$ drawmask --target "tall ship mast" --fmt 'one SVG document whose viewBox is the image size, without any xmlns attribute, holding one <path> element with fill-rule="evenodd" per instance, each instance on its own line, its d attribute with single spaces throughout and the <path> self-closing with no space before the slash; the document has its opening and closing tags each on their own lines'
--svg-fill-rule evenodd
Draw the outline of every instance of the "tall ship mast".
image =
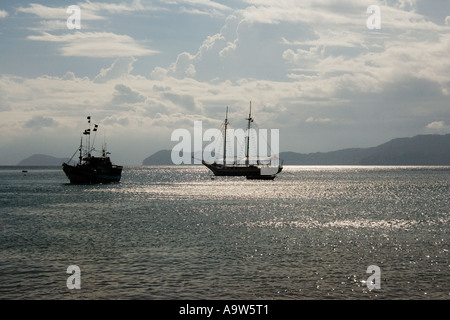
<svg viewBox="0 0 450 320">
<path fill-rule="evenodd" d="M 250 133 L 251 125 L 254 121 L 251 112 L 251 101 L 250 103 L 250 109 L 248 118 L 246 118 L 247 122 L 247 131 L 245 147 L 245 155 L 244 164 L 237 163 L 235 160 L 233 164 L 227 164 L 227 160 L 226 156 L 227 152 L 227 129 L 229 124 L 228 119 L 228 106 L 226 110 L 226 115 L 224 123 L 224 138 L 223 159 L 223 163 L 212 162 L 212 163 L 202 160 L 202 164 L 209 168 L 215 176 L 244 176 L 249 179 L 273 180 L 276 176 L 276 175 L 282 171 L 283 167 L 278 158 L 272 160 L 276 160 L 277 164 L 275 165 L 270 160 L 270 163 L 262 164 L 262 159 L 256 158 L 256 164 L 250 162 Z"/>
<path fill-rule="evenodd" d="M 103 145 L 101 156 L 94 157 L 92 154 L 95 150 L 94 146 L 96 134 L 99 126 L 95 124 L 92 132 L 94 132 L 94 137 L 91 146 L 91 116 L 87 117 L 89 128 L 84 130 L 79 147 L 67 164 L 63 162 L 62 167 L 71 184 L 96 184 L 103 183 L 120 182 L 123 166 L 115 165 L 111 162 L 109 155 L 110 153 L 106 151 L 106 144 Z M 78 163 L 74 165 L 70 165 L 70 163 L 77 152 L 79 152 L 79 159 Z M 85 143 L 83 146 L 83 136 L 85 136 Z"/>
</svg>

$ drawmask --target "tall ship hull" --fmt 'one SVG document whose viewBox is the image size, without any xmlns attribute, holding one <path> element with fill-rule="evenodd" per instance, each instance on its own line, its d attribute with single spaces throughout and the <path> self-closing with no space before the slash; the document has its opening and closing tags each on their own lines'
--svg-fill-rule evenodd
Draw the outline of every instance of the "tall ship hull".
<svg viewBox="0 0 450 320">
<path fill-rule="evenodd" d="M 83 133 L 86 137 L 86 144 L 83 146 L 83 138 L 81 138 L 80 148 L 76 151 L 79 152 L 79 162 L 74 165 L 69 164 L 74 156 L 66 163 L 62 163 L 62 168 L 71 184 L 95 184 L 120 182 L 123 166 L 116 165 L 112 164 L 109 156 L 106 156 L 110 153 L 106 151 L 106 146 L 103 147 L 101 156 L 96 157 L 91 155 L 96 149 L 90 144 L 91 129 L 89 124 L 89 129 L 86 129 Z M 96 133 L 98 126 L 94 125 L 93 132 Z M 90 117 L 87 117 L 89 123 L 90 125 Z"/>
<path fill-rule="evenodd" d="M 227 151 L 226 147 L 227 139 L 226 140 L 228 121 L 228 107 L 224 124 L 224 148 L 223 152 L 224 158 L 222 164 L 214 162 L 210 163 L 202 159 L 202 164 L 208 168 L 216 176 L 244 176 L 248 179 L 255 180 L 272 180 L 283 170 L 282 164 L 272 165 L 274 164 L 267 164 L 261 165 L 262 162 L 258 159 L 256 159 L 256 164 L 250 163 L 249 151 L 250 141 L 250 129 L 253 119 L 251 116 L 251 103 L 249 117 L 245 120 L 248 120 L 248 126 L 246 146 L 246 154 L 244 163 L 227 164 L 226 157 Z M 276 158 L 278 163 L 279 158 Z"/>
<path fill-rule="evenodd" d="M 277 174 L 281 172 L 283 168 L 282 166 L 276 167 L 262 167 L 255 165 L 226 165 L 215 163 L 209 163 L 203 160 L 202 163 L 204 165 L 212 171 L 215 176 L 244 176 L 248 179 L 255 180 L 273 180 Z"/>
</svg>

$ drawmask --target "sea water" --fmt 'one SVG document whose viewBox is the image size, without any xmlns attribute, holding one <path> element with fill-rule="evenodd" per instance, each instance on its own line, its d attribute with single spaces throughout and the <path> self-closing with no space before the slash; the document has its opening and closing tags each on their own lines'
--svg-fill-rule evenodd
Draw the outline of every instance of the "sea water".
<svg viewBox="0 0 450 320">
<path fill-rule="evenodd" d="M 0 167 L 0 299 L 276 299 L 291 300 L 314 299 L 450 299 L 449 223 L 450 217 L 450 167 L 304 167 L 286 166 L 274 181 L 247 180 L 243 177 L 212 177 L 204 166 L 124 167 L 121 183 L 98 185 L 70 185 L 60 167 Z M 69 287 L 70 266 L 78 266 L 78 289 Z"/>
</svg>

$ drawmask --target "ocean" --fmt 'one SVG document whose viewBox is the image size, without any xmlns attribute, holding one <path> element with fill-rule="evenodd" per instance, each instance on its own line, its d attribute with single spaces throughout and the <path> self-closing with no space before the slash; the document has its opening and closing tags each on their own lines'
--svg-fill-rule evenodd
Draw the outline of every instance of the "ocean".
<svg viewBox="0 0 450 320">
<path fill-rule="evenodd" d="M 204 166 L 124 167 L 121 183 L 101 185 L 70 185 L 60 167 L 0 167 L 0 300 L 40 299 L 201 300 L 337 300 L 450 299 L 449 223 L 450 217 L 450 167 L 286 166 L 274 181 L 247 180 L 243 177 L 212 177 Z M 68 270 L 72 266 L 76 266 L 79 271 Z"/>
</svg>

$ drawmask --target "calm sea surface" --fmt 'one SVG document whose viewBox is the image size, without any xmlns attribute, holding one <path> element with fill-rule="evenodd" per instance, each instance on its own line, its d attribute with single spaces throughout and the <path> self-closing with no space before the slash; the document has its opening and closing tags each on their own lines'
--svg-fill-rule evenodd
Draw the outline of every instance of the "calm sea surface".
<svg viewBox="0 0 450 320">
<path fill-rule="evenodd" d="M 41 168 L 0 167 L 0 299 L 332 299 L 450 299 L 450 266 L 449 255 L 450 225 L 450 167 L 286 167 L 274 181 L 250 181 L 239 177 L 211 179 L 206 167 L 125 167 L 119 184 L 83 186 L 70 185 L 60 167 Z M 68 289 L 66 282 L 71 275 L 66 272 L 71 264 L 80 267 L 81 289 Z M 379 289 L 368 290 L 367 279 L 376 273 L 366 273 L 369 266 L 379 266 Z"/>
</svg>

